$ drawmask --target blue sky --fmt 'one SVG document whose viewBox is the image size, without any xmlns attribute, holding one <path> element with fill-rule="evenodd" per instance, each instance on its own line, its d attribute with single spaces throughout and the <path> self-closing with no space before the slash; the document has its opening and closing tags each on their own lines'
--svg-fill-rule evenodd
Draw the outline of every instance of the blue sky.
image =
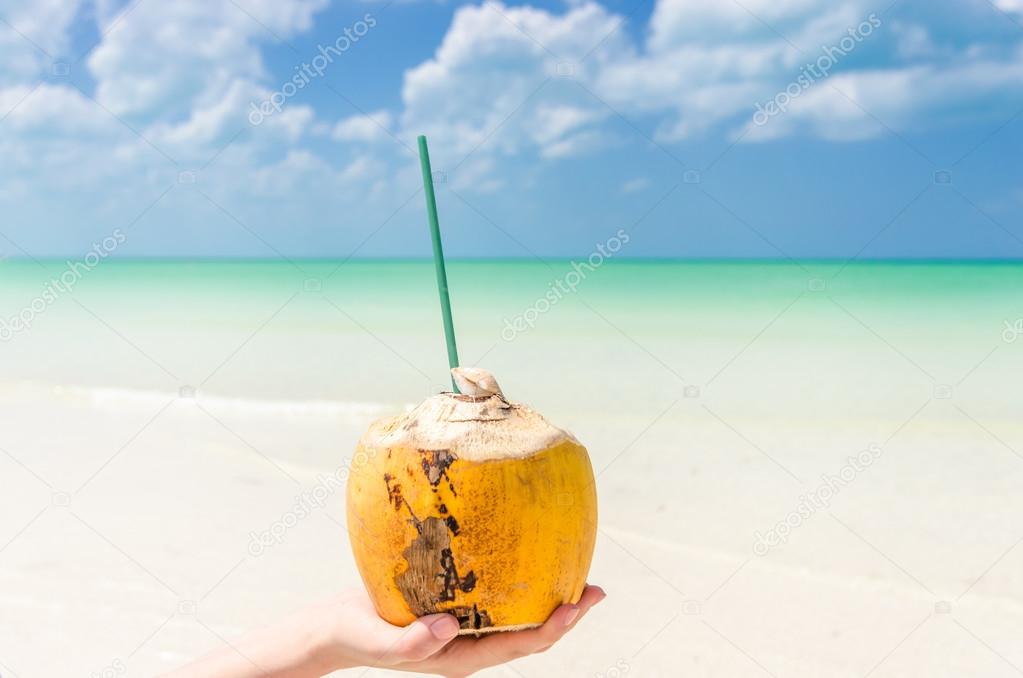
<svg viewBox="0 0 1023 678">
<path fill-rule="evenodd" d="M 622 228 L 632 236 L 621 257 L 1022 257 L 1023 253 L 1023 0 L 851 0 L 682 0 L 530 3 L 338 2 L 307 0 L 0 2 L 0 254 L 32 257 L 80 255 L 117 228 L 127 235 L 116 256 L 429 256 L 415 143 L 418 132 L 430 137 L 447 252 L 452 256 L 580 256 Z M 314 57 L 329 45 L 337 51 L 315 71 Z M 304 79 L 292 92 L 284 85 L 296 76 Z"/>
</svg>

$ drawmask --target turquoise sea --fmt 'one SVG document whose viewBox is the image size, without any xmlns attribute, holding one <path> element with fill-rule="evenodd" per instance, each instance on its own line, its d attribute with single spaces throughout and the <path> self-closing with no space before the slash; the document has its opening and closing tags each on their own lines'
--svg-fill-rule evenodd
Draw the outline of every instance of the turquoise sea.
<svg viewBox="0 0 1023 678">
<path fill-rule="evenodd" d="M 591 271 L 568 261 L 452 261 L 448 273 L 462 363 L 486 365 L 503 376 L 510 390 L 571 389 L 581 408 L 630 407 L 614 393 L 670 395 L 685 385 L 723 387 L 747 368 L 788 370 L 788 383 L 836 369 L 891 367 L 890 375 L 943 382 L 970 368 L 994 346 L 1010 347 L 1001 334 L 1023 315 L 1023 265 L 1008 263 L 609 261 Z M 9 261 L 0 266 L 0 318 L 5 322 L 0 357 L 4 378 L 149 389 L 197 385 L 225 395 L 267 398 L 405 401 L 446 382 L 446 359 L 432 263 L 425 261 L 109 261 L 80 272 L 70 292 L 45 293 L 69 268 L 63 261 Z"/>
</svg>

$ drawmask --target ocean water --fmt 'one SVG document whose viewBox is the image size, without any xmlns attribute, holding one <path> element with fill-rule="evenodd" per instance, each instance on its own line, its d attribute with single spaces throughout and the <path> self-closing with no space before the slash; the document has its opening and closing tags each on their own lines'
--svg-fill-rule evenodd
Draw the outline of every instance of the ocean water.
<svg viewBox="0 0 1023 678">
<path fill-rule="evenodd" d="M 1023 493 L 1023 265 L 1009 263 L 608 261 L 593 269 L 557 261 L 450 261 L 448 274 L 461 362 L 492 369 L 509 398 L 529 403 L 587 445 L 597 477 L 601 527 L 591 575 L 611 596 L 560 649 L 516 664 L 521 675 L 600 675 L 624 664 L 636 675 L 745 675 L 752 657 L 778 675 L 997 675 L 1008 667 L 976 638 L 1022 666 L 1017 635 L 1023 620 Z M 347 549 L 341 493 L 260 558 L 248 551 L 250 535 L 280 520 L 302 493 L 342 466 L 370 421 L 448 387 L 445 349 L 432 264 L 426 261 L 249 261 L 165 262 L 108 260 L 76 277 L 70 293 L 47 288 L 68 271 L 65 262 L 3 262 L 0 271 L 0 590 L 9 591 L 0 640 L 26 627 L 55 629 L 57 640 L 41 634 L 0 651 L 0 670 L 18 675 L 69 675 L 124 662 L 132 675 L 154 675 L 220 643 L 179 605 L 198 599 L 201 621 L 224 638 L 358 581 Z M 878 456 L 766 555 L 756 551 L 759 540 L 847 469 L 850 457 L 874 449 Z"/>
<path fill-rule="evenodd" d="M 889 382 L 917 376 L 939 384 L 956 378 L 996 346 L 1008 357 L 1016 321 L 1023 315 L 1023 266 L 1005 263 L 840 263 L 609 261 L 592 270 L 565 260 L 545 262 L 496 261 L 450 262 L 448 276 L 462 363 L 491 367 L 507 384 L 507 391 L 555 401 L 569 397 L 581 409 L 629 408 L 635 396 L 660 397 L 683 392 L 685 385 L 723 389 L 746 372 L 765 370 L 773 379 L 751 386 L 766 395 L 829 373 L 888 371 Z M 0 364 L 4 377 L 64 384 L 161 390 L 200 385 L 212 394 L 275 400 L 412 401 L 446 383 L 446 359 L 432 264 L 425 261 L 172 262 L 108 261 L 80 274 L 71 292 L 46 293 L 69 269 L 63 262 L 15 262 L 0 265 Z"/>
</svg>

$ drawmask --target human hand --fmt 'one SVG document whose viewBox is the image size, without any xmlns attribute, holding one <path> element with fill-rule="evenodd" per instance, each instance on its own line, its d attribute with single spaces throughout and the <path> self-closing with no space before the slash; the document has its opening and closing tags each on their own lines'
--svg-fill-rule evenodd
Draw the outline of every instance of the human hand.
<svg viewBox="0 0 1023 678">
<path fill-rule="evenodd" d="M 364 590 L 352 590 L 294 615 L 273 627 L 248 634 L 209 656 L 170 674 L 166 678 L 250 678 L 268 676 L 276 678 L 316 678 L 340 669 L 364 666 L 436 674 L 451 678 L 464 678 L 482 669 L 547 650 L 578 623 L 588 610 L 605 598 L 605 593 L 598 586 L 587 586 L 577 604 L 559 606 L 541 627 L 528 630 L 485 634 L 479 637 L 457 636 L 459 625 L 454 616 L 447 614 L 426 615 L 405 627 L 391 625 L 379 617 Z"/>
<path fill-rule="evenodd" d="M 588 585 L 577 604 L 559 606 L 541 627 L 520 631 L 490 633 L 479 636 L 458 636 L 458 621 L 450 614 L 437 614 L 423 617 L 406 627 L 393 626 L 378 616 L 365 592 L 359 591 L 343 597 L 339 602 L 342 606 L 333 617 L 339 620 L 337 645 L 350 655 L 355 654 L 361 657 L 357 665 L 384 667 L 397 670 L 437 674 L 451 678 L 462 678 L 485 668 L 508 662 L 521 657 L 546 651 L 578 623 L 587 611 L 607 596 L 600 587 Z"/>
</svg>

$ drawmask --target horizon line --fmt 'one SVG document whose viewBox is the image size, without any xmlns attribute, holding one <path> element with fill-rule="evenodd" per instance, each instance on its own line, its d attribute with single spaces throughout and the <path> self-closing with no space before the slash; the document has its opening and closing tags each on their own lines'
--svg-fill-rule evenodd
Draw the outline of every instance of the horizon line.
<svg viewBox="0 0 1023 678">
<path fill-rule="evenodd" d="M 923 256 L 857 257 L 818 256 L 798 257 L 756 257 L 700 256 L 690 257 L 631 256 L 606 257 L 601 265 L 618 262 L 629 263 L 743 263 L 788 264 L 816 263 L 824 264 L 909 263 L 982 263 L 1023 264 L 1023 257 L 927 257 Z M 268 257 L 235 255 L 188 256 L 139 255 L 135 256 L 111 256 L 108 261 L 124 263 L 278 263 L 286 264 L 294 262 L 353 263 L 430 263 L 434 260 L 429 256 L 375 256 L 354 257 L 308 256 Z M 550 261 L 586 261 L 588 256 L 553 255 L 549 256 L 446 256 L 445 261 L 459 263 L 544 263 Z M 6 262 L 29 263 L 67 263 L 81 260 L 81 256 L 46 255 L 42 256 L 12 255 L 0 258 L 0 268 Z"/>
</svg>

